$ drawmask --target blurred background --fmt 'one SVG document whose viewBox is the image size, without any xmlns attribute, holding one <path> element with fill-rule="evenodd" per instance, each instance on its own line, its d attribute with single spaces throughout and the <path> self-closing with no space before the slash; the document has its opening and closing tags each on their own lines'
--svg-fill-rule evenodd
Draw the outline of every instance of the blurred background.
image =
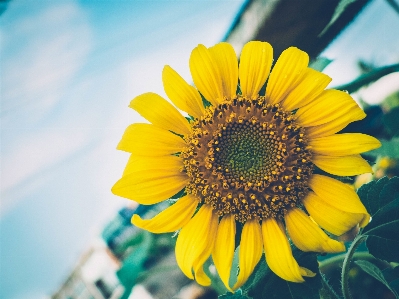
<svg viewBox="0 0 399 299">
<path fill-rule="evenodd" d="M 146 234 L 129 225 L 132 213 L 156 213 L 142 208 L 138 211 L 131 201 L 114 196 L 109 190 L 122 173 L 129 155 L 115 149 L 126 127 L 131 123 L 143 121 L 137 113 L 127 107 L 131 99 L 144 92 L 151 91 L 164 95 L 161 77 L 163 66 L 168 64 L 191 83 L 188 61 L 192 49 L 200 43 L 208 47 L 222 40 L 232 43 L 238 53 L 248 40 L 264 40 L 273 44 L 276 59 L 282 50 L 292 45 L 307 51 L 313 60 L 320 56 L 328 58 L 317 62 L 327 65 L 323 71 L 333 78 L 330 87 L 343 86 L 372 70 L 381 70 L 385 73 L 373 77 L 368 86 L 357 89 L 353 95 L 365 108 L 378 107 L 377 117 L 390 110 L 399 90 L 399 71 L 386 68 L 399 62 L 399 7 L 395 1 L 352 1 L 331 25 L 325 29 L 336 11 L 338 0 L 303 1 L 287 0 L 196 1 L 168 0 L 132 1 L 79 0 L 0 1 L 1 83 L 1 111 L 0 299 L 68 298 L 216 298 L 219 285 L 205 290 L 193 284 L 180 273 L 174 262 L 173 238 Z M 378 124 L 378 117 L 363 124 L 373 130 Z M 169 280 L 155 275 L 168 268 Z M 394 132 L 377 136 L 386 138 L 398 135 Z M 141 272 L 153 268 L 152 278 Z M 391 95 L 391 104 L 384 102 Z M 168 288 L 161 284 L 169 282 Z"/>
</svg>

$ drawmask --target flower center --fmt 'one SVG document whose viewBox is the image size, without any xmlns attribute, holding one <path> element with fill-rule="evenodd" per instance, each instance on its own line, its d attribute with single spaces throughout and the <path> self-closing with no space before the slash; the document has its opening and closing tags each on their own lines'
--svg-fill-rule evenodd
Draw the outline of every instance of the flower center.
<svg viewBox="0 0 399 299">
<path fill-rule="evenodd" d="M 220 137 L 215 138 L 213 149 L 214 149 L 214 167 L 218 170 L 224 173 L 225 179 L 230 183 L 242 182 L 242 184 L 260 186 L 264 179 L 280 171 L 285 159 L 282 152 L 283 145 L 279 143 L 273 135 L 268 134 L 268 127 L 263 127 L 257 122 L 252 123 L 249 119 L 239 123 L 227 124 L 225 129 L 222 130 Z"/>
<path fill-rule="evenodd" d="M 238 221 L 243 222 L 253 218 L 282 217 L 289 208 L 299 205 L 301 201 L 308 191 L 307 182 L 312 173 L 311 153 L 306 147 L 306 140 L 303 128 L 297 125 L 294 115 L 281 109 L 278 104 L 274 105 L 267 104 L 263 96 L 252 102 L 239 96 L 234 100 L 225 102 L 217 107 L 208 107 L 204 118 L 192 122 L 193 132 L 186 140 L 189 145 L 181 152 L 184 163 L 184 170 L 191 179 L 186 188 L 187 193 L 196 195 L 200 202 L 210 204 L 219 216 L 232 213 Z"/>
</svg>

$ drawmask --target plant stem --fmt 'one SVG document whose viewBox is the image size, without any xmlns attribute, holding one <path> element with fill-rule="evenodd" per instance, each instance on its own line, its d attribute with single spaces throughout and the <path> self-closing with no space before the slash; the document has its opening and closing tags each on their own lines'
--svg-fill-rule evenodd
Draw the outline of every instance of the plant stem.
<svg viewBox="0 0 399 299">
<path fill-rule="evenodd" d="M 342 267 L 343 260 L 344 260 L 346 256 L 346 252 L 345 254 L 342 254 L 335 256 L 329 258 L 319 262 L 319 268 L 322 273 L 325 273 L 326 269 L 331 265 L 338 264 Z M 360 259 L 370 261 L 374 261 L 375 257 L 369 253 L 367 252 L 362 251 L 360 252 L 355 252 L 352 258 L 355 259 Z"/>
<path fill-rule="evenodd" d="M 348 251 L 343 262 L 341 277 L 342 288 L 342 292 L 345 299 L 352 299 L 352 297 L 349 290 L 349 281 L 348 283 L 349 269 L 350 263 L 355 252 L 357 248 L 367 237 L 367 235 L 358 235 L 352 243 L 348 250 Z"/>
<path fill-rule="evenodd" d="M 322 273 L 321 275 L 320 273 L 322 282 L 322 287 L 319 291 L 320 299 L 340 299 L 340 298 L 335 292 L 331 286 L 330 286 L 325 277 Z"/>
</svg>

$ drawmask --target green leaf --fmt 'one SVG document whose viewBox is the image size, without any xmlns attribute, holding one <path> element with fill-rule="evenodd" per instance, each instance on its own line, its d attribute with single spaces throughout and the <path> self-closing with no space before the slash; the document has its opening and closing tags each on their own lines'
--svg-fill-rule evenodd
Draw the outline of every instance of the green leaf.
<svg viewBox="0 0 399 299">
<path fill-rule="evenodd" d="M 362 202 L 365 206 L 367 210 L 372 216 L 377 213 L 379 209 L 383 207 L 385 204 L 389 203 L 389 198 L 382 198 L 380 202 L 380 194 L 385 185 L 389 182 L 389 177 L 383 177 L 377 181 L 373 181 L 360 187 L 357 192 Z"/>
<path fill-rule="evenodd" d="M 383 274 L 391 289 L 392 289 L 397 293 L 395 294 L 399 294 L 399 266 L 394 267 L 396 268 L 387 268 L 382 271 Z"/>
<path fill-rule="evenodd" d="M 397 261 L 398 257 L 397 248 L 399 248 L 399 242 L 396 240 L 391 240 L 380 237 L 373 236 L 369 236 L 366 241 L 366 245 L 370 253 L 376 257 L 377 258 L 389 261 Z"/>
<path fill-rule="evenodd" d="M 380 148 L 364 153 L 367 155 L 375 157 L 381 156 L 385 156 L 396 159 L 399 159 L 399 136 L 388 141 L 386 140 L 380 140 L 382 145 Z"/>
<path fill-rule="evenodd" d="M 357 0 L 341 0 L 338 4 L 330 21 L 327 25 L 319 35 L 320 36 L 322 36 L 329 28 L 339 17 L 345 10 L 349 4 L 350 4 L 356 1 Z"/>
<path fill-rule="evenodd" d="M 399 136 L 399 107 L 396 107 L 394 108 L 383 116 L 383 120 L 384 126 L 387 132 L 392 136 Z"/>
<path fill-rule="evenodd" d="M 376 257 L 390 262 L 399 262 L 398 247 L 399 249 L 399 219 L 391 220 L 392 221 L 387 220 L 387 223 L 378 225 L 377 226 L 364 233 L 369 236 L 366 241 L 366 245 L 370 253 Z M 396 201 L 387 206 L 388 209 L 393 207 L 395 208 L 395 212 L 390 214 L 393 216 L 396 212 L 397 217 L 399 216 L 399 200 L 394 200 Z"/>
<path fill-rule="evenodd" d="M 334 89 L 343 90 L 344 90 L 351 94 L 351 93 L 355 92 L 362 87 L 374 82 L 386 75 L 387 75 L 393 72 L 398 72 L 399 70 L 399 64 L 394 64 L 392 65 L 385 66 L 377 68 L 376 68 L 371 71 L 367 73 L 362 75 L 350 83 L 334 87 Z"/>
<path fill-rule="evenodd" d="M 171 199 L 179 199 L 184 196 L 186 195 L 185 188 L 183 188 L 183 189 L 179 191 L 179 192 L 174 195 L 169 198 Z"/>
<path fill-rule="evenodd" d="M 313 278 L 305 278 L 305 283 L 294 283 L 286 281 L 280 278 L 271 271 L 264 260 L 259 263 L 255 269 L 254 273 L 243 287 L 245 294 L 254 299 L 261 299 L 265 298 L 272 299 L 320 299 L 319 292 L 322 286 L 321 277 L 318 268 L 317 256 L 315 253 L 305 252 L 295 249 L 294 248 L 293 253 L 299 265 L 309 269 L 318 274 Z"/>
<path fill-rule="evenodd" d="M 239 268 L 239 254 L 240 246 L 238 246 L 235 251 L 234 253 L 231 270 L 230 273 L 229 285 L 233 285 L 236 283 L 237 279 L 238 271 L 237 271 Z M 241 236 L 242 228 L 242 226 L 241 225 L 237 225 L 238 230 L 238 235 Z M 239 244 L 239 239 L 237 242 L 237 231 L 236 233 L 236 244 Z"/>
<path fill-rule="evenodd" d="M 385 177 L 376 182 L 372 182 L 361 187 L 358 192 L 360 198 L 368 210 L 372 217 L 371 222 L 364 228 L 362 233 L 367 236 L 366 245 L 370 253 L 376 257 L 391 262 L 399 262 L 399 254 L 397 254 L 397 248 L 399 248 L 399 178 L 395 177 L 388 179 Z"/>
<path fill-rule="evenodd" d="M 328 66 L 333 60 L 331 60 L 325 57 L 318 57 L 318 58 L 311 62 L 309 66 L 311 68 L 315 70 L 320 71 L 320 72 L 324 70 L 324 68 Z"/>
<path fill-rule="evenodd" d="M 248 297 L 244 295 L 242 295 L 240 291 L 237 291 L 237 292 L 233 294 L 234 293 L 229 292 L 225 294 L 218 297 L 220 299 L 248 299 Z"/>
<path fill-rule="evenodd" d="M 391 287 L 389 283 L 386 279 L 383 272 L 376 266 L 374 264 L 364 260 L 359 260 L 354 262 L 364 271 L 382 283 L 394 294 L 396 298 L 399 298 L 399 296 L 397 292 L 393 289 Z"/>
<path fill-rule="evenodd" d="M 340 299 L 340 298 L 336 293 L 333 288 L 328 281 L 323 273 L 320 273 L 322 280 L 322 287 L 319 292 L 320 294 L 320 299 Z"/>
<path fill-rule="evenodd" d="M 374 234 L 384 235 L 381 231 L 383 227 L 385 232 L 389 228 L 387 227 L 392 227 L 399 230 L 398 224 L 399 220 L 399 194 L 396 194 L 394 200 L 382 208 L 373 216 L 372 220 L 369 225 L 365 228 L 364 232 L 368 232 L 368 235 Z"/>
<path fill-rule="evenodd" d="M 134 247 L 132 251 L 126 259 L 124 259 L 123 263 L 120 269 L 116 273 L 121 283 L 122 283 L 126 290 L 131 290 L 135 284 L 139 276 L 144 270 L 144 264 L 148 256 L 153 242 L 153 238 L 152 234 L 146 231 L 143 231 L 143 239 L 141 243 Z"/>
<path fill-rule="evenodd" d="M 386 0 L 387 2 L 395 12 L 399 14 L 399 4 L 395 1 L 397 0 Z"/>
</svg>

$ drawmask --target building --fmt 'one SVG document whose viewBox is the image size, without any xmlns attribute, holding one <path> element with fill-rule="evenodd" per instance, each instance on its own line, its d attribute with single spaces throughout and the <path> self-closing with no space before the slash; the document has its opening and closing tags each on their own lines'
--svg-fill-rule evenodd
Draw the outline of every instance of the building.
<svg viewBox="0 0 399 299">
<path fill-rule="evenodd" d="M 115 299 L 120 298 L 124 290 L 116 275 L 116 271 L 120 268 L 120 263 L 107 248 L 103 242 L 98 241 L 89 248 L 81 257 L 69 276 L 66 279 L 57 292 L 52 295 L 50 299 Z"/>
</svg>

